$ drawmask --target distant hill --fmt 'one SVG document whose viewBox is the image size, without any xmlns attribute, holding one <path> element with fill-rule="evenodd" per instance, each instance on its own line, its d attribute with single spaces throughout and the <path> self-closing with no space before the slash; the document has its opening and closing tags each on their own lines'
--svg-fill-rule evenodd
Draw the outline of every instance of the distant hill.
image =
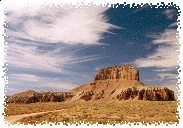
<svg viewBox="0 0 183 128">
<path fill-rule="evenodd" d="M 36 92 L 32 90 L 27 90 L 29 91 L 18 93 L 13 95 L 11 95 L 15 97 L 16 96 L 31 96 L 36 93 Z"/>
</svg>

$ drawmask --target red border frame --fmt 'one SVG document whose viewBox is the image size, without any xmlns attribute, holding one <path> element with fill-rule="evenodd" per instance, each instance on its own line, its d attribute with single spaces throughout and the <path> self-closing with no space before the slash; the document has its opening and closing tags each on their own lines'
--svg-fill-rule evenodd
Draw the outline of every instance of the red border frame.
<svg viewBox="0 0 183 128">
<path fill-rule="evenodd" d="M 144 0 L 139 2 L 133 1 L 123 1 L 112 0 L 98 1 L 79 1 L 75 2 L 71 1 L 61 1 L 57 0 L 53 2 L 51 2 L 47 0 L 23 0 L 25 1 L 17 0 L 4 0 L 0 1 L 0 12 L 1 16 L 0 25 L 0 36 L 1 34 L 0 39 L 1 43 L 0 44 L 0 64 L 2 68 L 1 69 L 1 76 L 3 76 L 5 78 L 1 77 L 0 81 L 1 85 L 1 91 L 0 95 L 1 99 L 0 101 L 2 104 L 0 109 L 2 114 L 1 115 L 1 123 L 0 123 L 3 127 L 7 127 L 8 125 L 9 124 L 5 124 L 4 118 L 4 107 L 6 105 L 4 102 L 4 98 L 5 94 L 4 93 L 5 81 L 9 81 L 7 79 L 4 75 L 6 74 L 6 69 L 7 71 L 5 64 L 6 59 L 5 57 L 6 55 L 5 50 L 6 52 L 6 48 L 4 45 L 4 36 L 6 36 L 5 34 L 3 37 L 4 31 L 4 26 L 3 28 L 5 18 L 4 13 L 4 8 L 7 4 L 12 2 L 17 5 L 22 4 L 23 6 L 23 4 L 27 5 L 28 2 L 30 4 L 28 5 L 34 4 L 41 3 L 39 4 L 44 4 L 44 2 L 51 5 L 53 3 L 57 4 L 64 3 L 72 3 L 72 5 L 76 5 L 78 3 L 85 2 L 83 3 L 87 4 L 92 2 L 97 5 L 101 4 L 106 5 L 108 2 L 111 6 L 111 4 L 118 4 L 116 3 L 127 5 L 125 4 L 130 4 L 131 6 L 135 3 L 135 5 L 133 5 L 134 6 L 138 4 L 141 5 L 141 3 L 145 4 L 148 3 L 153 5 L 157 5 L 157 7 L 163 6 L 162 2 L 154 0 L 152 1 L 144 1 Z M 181 76 L 182 72 L 179 72 L 181 69 L 181 46 L 179 50 L 176 51 L 180 51 L 179 59 L 180 60 L 176 62 L 179 63 L 180 68 L 177 67 L 177 71 L 178 71 L 179 74 L 177 78 L 180 78 L 177 83 L 180 89 L 179 91 L 180 93 L 181 87 Z M 177 117 L 179 117 L 179 123 L 174 125 L 168 125 L 168 127 L 181 127 L 182 125 L 181 120 L 182 122 L 181 115 L 182 117 L 181 105 L 178 105 L 178 109 L 179 113 L 177 113 Z M 166 0 L 166 2 L 164 2 L 163 1 L 164 5 L 168 5 L 170 3 L 174 5 L 175 5 L 180 9 L 183 7 L 183 6 L 180 1 L 175 1 Z M 50 126 L 50 124 L 55 127 L 61 127 L 59 126 L 66 127 L 67 127 L 61 124 L 62 125 L 55 125 L 55 123 L 47 123 L 49 124 L 45 125 L 36 124 L 37 127 L 41 127 Z M 181 25 L 179 25 L 177 31 L 177 36 L 179 36 L 180 41 L 176 43 L 182 44 L 181 43 L 181 41 L 180 37 L 182 32 Z M 142 125 L 143 124 L 139 123 L 141 125 L 135 125 L 132 123 L 128 123 L 129 124 L 124 124 L 122 125 L 123 127 L 127 127 L 131 124 L 131 127 L 137 127 L 135 128 L 142 127 Z M 93 127 L 97 126 L 102 127 L 113 127 L 112 125 L 108 125 L 96 124 L 94 125 L 89 125 L 89 127 Z M 23 127 L 26 126 L 22 124 L 17 124 L 11 125 L 10 123 L 10 126 L 14 127 L 19 126 L 19 127 Z M 157 127 L 166 127 L 166 124 L 163 124 L 162 122 L 158 122 L 161 124 L 159 126 L 157 123 Z M 179 104 L 182 99 L 181 94 L 178 96 Z M 79 128 L 79 126 L 84 127 L 88 125 L 86 124 L 80 123 L 83 125 L 78 125 Z M 181 14 L 180 12 L 179 14 L 178 21 L 181 21 Z M 121 127 L 121 125 L 115 123 L 115 127 Z M 76 127 L 76 125 L 70 125 L 68 124 L 68 128 L 69 127 Z M 149 125 L 147 124 L 148 127 L 153 127 L 156 125 Z M 26 125 L 28 127 L 30 127 L 33 125 Z M 182 11 L 180 10 L 179 10 L 179 12 Z M 159 5 L 156 4 L 160 3 L 159 4 Z"/>
</svg>

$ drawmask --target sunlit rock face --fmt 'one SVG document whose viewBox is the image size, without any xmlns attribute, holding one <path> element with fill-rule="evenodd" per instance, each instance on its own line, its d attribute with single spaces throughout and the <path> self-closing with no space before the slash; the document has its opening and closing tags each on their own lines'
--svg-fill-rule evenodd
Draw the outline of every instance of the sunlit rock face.
<svg viewBox="0 0 183 128">
<path fill-rule="evenodd" d="M 124 65 L 119 67 L 115 66 L 107 67 L 109 68 L 99 70 L 98 74 L 94 75 L 94 80 L 98 80 L 113 79 L 129 80 L 139 80 L 139 71 L 136 69 L 135 69 L 133 65 L 127 66 L 124 63 Z"/>
</svg>

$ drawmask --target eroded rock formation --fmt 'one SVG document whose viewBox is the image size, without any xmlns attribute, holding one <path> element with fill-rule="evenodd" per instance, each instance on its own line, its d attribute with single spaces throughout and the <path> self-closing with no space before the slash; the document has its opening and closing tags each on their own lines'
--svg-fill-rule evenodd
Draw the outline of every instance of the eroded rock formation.
<svg viewBox="0 0 183 128">
<path fill-rule="evenodd" d="M 116 67 L 118 66 L 113 66 L 103 69 L 99 70 L 99 72 L 95 75 L 94 76 L 94 81 L 88 84 L 86 84 L 71 90 L 71 92 L 78 92 L 78 93 L 82 91 L 85 92 L 91 90 L 93 91 L 93 95 L 88 95 L 84 97 L 91 97 L 87 99 L 94 100 L 101 100 L 106 101 L 119 99 L 117 100 L 130 100 L 128 99 L 137 100 L 141 100 L 162 101 L 171 101 L 175 100 L 174 96 L 174 92 L 165 87 L 159 86 L 149 86 L 139 81 L 139 70 L 135 69 L 133 65 L 129 66 L 123 65 L 124 66 Z M 71 101 L 76 101 L 82 98 L 74 98 L 76 99 Z"/>
<path fill-rule="evenodd" d="M 88 91 L 85 92 L 83 90 L 83 94 L 82 92 L 80 99 L 84 99 L 86 101 L 91 100 L 91 96 L 95 95 L 94 94 L 92 90 Z"/>
<path fill-rule="evenodd" d="M 125 100 L 131 99 L 134 100 L 132 99 L 142 100 L 159 101 L 173 101 L 175 100 L 174 96 L 174 92 L 165 87 L 160 87 L 162 86 L 158 87 L 154 86 L 155 87 L 147 87 L 140 90 L 136 88 L 132 87 L 134 88 L 129 88 L 117 95 L 117 99 L 122 100 L 122 99 Z"/>
<path fill-rule="evenodd" d="M 136 69 L 135 69 L 133 65 L 127 66 L 124 63 L 124 65 L 119 67 L 115 66 L 107 67 L 109 68 L 99 70 L 98 74 L 94 75 L 94 80 L 98 80 L 113 79 L 131 80 L 139 80 L 139 71 Z"/>
<path fill-rule="evenodd" d="M 173 101 L 175 100 L 174 96 L 174 92 L 165 87 L 159 86 L 149 86 L 139 81 L 139 71 L 132 66 L 133 65 L 129 66 L 124 65 L 119 67 L 115 66 L 109 67 L 108 68 L 99 70 L 98 75 L 97 73 L 94 77 L 94 81 L 90 83 L 77 87 L 68 92 L 54 92 L 50 90 L 43 92 L 38 93 L 31 90 L 13 95 L 6 98 L 6 102 L 9 103 L 24 103 L 45 102 L 56 102 L 71 101 L 69 102 L 82 101 L 99 100 L 107 102 L 113 100 L 140 100 L 161 101 Z"/>
<path fill-rule="evenodd" d="M 6 102 L 9 103 L 26 103 L 24 104 L 39 102 L 60 102 L 64 101 L 68 98 L 69 98 L 73 97 L 73 93 L 69 92 L 54 92 L 49 90 L 45 92 L 42 92 L 38 93 L 31 90 L 24 92 L 13 95 L 6 98 Z"/>
</svg>

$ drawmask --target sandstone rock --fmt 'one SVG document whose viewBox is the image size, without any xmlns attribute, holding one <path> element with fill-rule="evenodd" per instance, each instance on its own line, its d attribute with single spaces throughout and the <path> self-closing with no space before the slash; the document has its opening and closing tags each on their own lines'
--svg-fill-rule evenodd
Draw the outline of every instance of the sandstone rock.
<svg viewBox="0 0 183 128">
<path fill-rule="evenodd" d="M 102 94 L 97 94 L 95 97 L 96 100 L 104 98 Z"/>
<path fill-rule="evenodd" d="M 105 69 L 103 69 L 99 70 L 98 74 L 94 75 L 94 80 L 99 80 L 112 79 L 116 79 L 131 80 L 139 80 L 139 71 L 136 69 L 135 69 L 133 65 L 129 66 L 124 65 L 119 67 L 115 66 L 112 66 Z"/>
<path fill-rule="evenodd" d="M 30 91 L 19 93 L 15 95 L 9 96 L 10 97 L 6 98 L 6 102 L 9 103 L 23 103 L 25 104 L 39 102 L 60 102 L 64 101 L 68 98 L 73 97 L 73 93 L 69 92 L 54 92 L 49 90 L 49 91 L 37 93 L 37 92 Z M 27 94 L 29 95 L 24 95 L 28 93 L 27 92 L 32 92 L 31 94 L 29 93 Z"/>
<path fill-rule="evenodd" d="M 95 85 L 95 82 L 91 82 L 91 85 Z"/>
<path fill-rule="evenodd" d="M 154 87 L 155 88 L 149 87 L 145 88 L 141 90 L 138 90 L 134 88 L 133 90 L 133 88 L 129 88 L 117 95 L 117 99 L 122 100 L 122 99 L 127 100 L 131 98 L 133 99 L 137 97 L 138 100 L 143 100 L 158 101 L 173 101 L 175 100 L 173 91 L 172 91 L 165 87 L 162 87 L 161 89 Z"/>
<path fill-rule="evenodd" d="M 83 92 L 81 98 L 79 99 L 84 99 L 86 101 L 91 100 L 91 96 L 94 95 L 93 91 L 91 90 L 89 91 Z"/>
<path fill-rule="evenodd" d="M 104 91 L 103 89 L 100 93 L 95 95 L 95 100 L 101 99 L 105 97 L 103 97 Z"/>
<path fill-rule="evenodd" d="M 98 75 L 97 73 L 94 77 L 94 81 L 88 84 L 83 85 L 78 87 L 71 90 L 71 92 L 75 92 L 79 93 L 79 91 L 82 96 L 84 92 L 91 91 L 92 89 L 94 97 L 92 98 L 88 95 L 83 96 L 87 98 L 84 99 L 91 100 L 97 100 L 102 99 L 103 101 L 114 100 L 118 99 L 121 100 L 127 100 L 131 99 L 140 100 L 151 100 L 155 101 L 164 100 L 166 101 L 171 100 L 175 100 L 173 91 L 161 86 L 149 86 L 139 81 L 139 71 L 132 66 L 133 65 L 129 66 L 124 65 L 119 67 L 115 66 L 107 67 L 109 68 L 99 70 Z M 77 98 L 80 96 L 74 96 L 72 101 L 76 101 L 82 98 Z M 104 94 L 99 93 L 103 90 L 106 90 Z"/>
</svg>

